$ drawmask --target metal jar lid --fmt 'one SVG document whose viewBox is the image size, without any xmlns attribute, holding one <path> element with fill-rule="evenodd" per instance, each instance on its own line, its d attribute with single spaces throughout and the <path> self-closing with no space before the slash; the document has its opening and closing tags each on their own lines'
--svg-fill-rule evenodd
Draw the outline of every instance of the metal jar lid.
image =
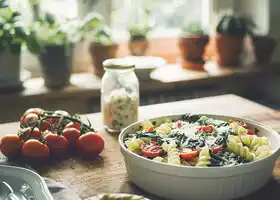
<svg viewBox="0 0 280 200">
<path fill-rule="evenodd" d="M 120 70 L 125 69 L 131 69 L 135 68 L 135 64 L 123 58 L 116 58 L 112 59 L 108 59 L 103 62 L 103 67 L 107 69 L 116 69 Z"/>
</svg>

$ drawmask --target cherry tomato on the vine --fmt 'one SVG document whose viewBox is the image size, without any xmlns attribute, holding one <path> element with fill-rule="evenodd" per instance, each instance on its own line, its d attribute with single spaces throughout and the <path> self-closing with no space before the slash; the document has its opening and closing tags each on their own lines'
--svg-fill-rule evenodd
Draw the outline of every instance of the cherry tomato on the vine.
<svg viewBox="0 0 280 200">
<path fill-rule="evenodd" d="M 14 135 L 7 135 L 3 137 L 0 142 L 0 149 L 3 155 L 5 155 L 7 157 L 14 157 L 19 155 L 20 154 L 23 143 L 23 141 L 18 137 L 20 136 Z"/>
<path fill-rule="evenodd" d="M 27 110 L 26 110 L 23 116 L 25 116 L 31 113 L 38 115 L 43 113 L 45 111 L 43 109 L 39 108 L 31 108 Z"/>
<path fill-rule="evenodd" d="M 74 146 L 75 145 L 77 140 L 80 136 L 81 134 L 79 130 L 75 128 L 65 128 L 63 131 L 62 135 L 68 140 L 70 146 Z"/>
<path fill-rule="evenodd" d="M 50 152 L 48 146 L 39 141 L 35 139 L 30 139 L 23 144 L 22 149 L 22 153 L 25 157 L 30 158 L 40 159 L 41 158 L 46 158 L 48 157 Z"/>
<path fill-rule="evenodd" d="M 53 118 L 49 119 L 53 125 L 54 123 L 56 127 L 58 124 L 59 124 L 64 127 L 68 122 L 66 120 L 62 120 L 61 122 L 61 118 Z M 59 116 L 63 117 L 61 116 L 71 117 L 71 115 L 67 112 L 62 110 L 58 110 L 54 112 L 53 115 L 54 116 Z"/>
<path fill-rule="evenodd" d="M 34 126 L 36 124 L 39 119 L 39 116 L 37 114 L 33 113 L 31 113 L 27 114 L 22 120 L 21 118 L 21 125 L 25 126 L 23 127 L 27 127 Z"/>
<path fill-rule="evenodd" d="M 80 130 L 80 125 L 81 127 L 80 123 L 76 122 L 70 122 L 64 127 L 67 128 L 77 128 L 75 129 Z"/>
<path fill-rule="evenodd" d="M 41 137 L 41 135 L 42 135 L 40 130 L 36 127 L 33 129 L 32 134 L 31 131 L 32 128 L 30 127 L 26 127 L 28 128 L 24 128 L 20 130 L 18 134 L 20 138 L 24 141 L 28 141 L 27 140 L 32 138 L 34 139 L 38 139 L 38 141 Z"/>
<path fill-rule="evenodd" d="M 58 135 L 50 132 L 45 136 L 44 140 L 45 139 L 46 144 L 49 148 L 52 155 L 57 156 L 63 155 L 67 152 L 68 148 L 68 141 L 64 136 Z"/>
<path fill-rule="evenodd" d="M 95 157 L 101 153 L 103 151 L 104 147 L 104 141 L 100 134 L 96 132 L 89 132 L 80 136 L 77 141 L 77 147 L 79 151 L 84 157 L 91 158 Z"/>
</svg>

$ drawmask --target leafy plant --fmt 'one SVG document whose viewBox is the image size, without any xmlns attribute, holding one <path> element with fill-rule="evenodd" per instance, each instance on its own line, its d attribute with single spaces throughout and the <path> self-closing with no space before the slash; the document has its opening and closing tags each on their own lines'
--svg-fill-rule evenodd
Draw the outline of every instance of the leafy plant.
<svg viewBox="0 0 280 200">
<path fill-rule="evenodd" d="M 136 24 L 133 24 L 129 26 L 130 41 L 138 41 L 147 40 L 147 36 L 149 31 L 150 31 L 151 28 L 147 25 L 143 24 L 145 25 L 138 24 L 140 25 Z"/>
<path fill-rule="evenodd" d="M 86 38 L 91 39 L 96 43 L 103 45 L 109 45 L 113 43 L 112 35 L 112 31 L 111 31 L 110 27 L 105 24 L 98 26 L 93 32 L 91 36 L 90 36 Z"/>
<path fill-rule="evenodd" d="M 224 34 L 224 35 L 241 36 L 243 37 L 245 34 L 249 34 L 252 35 L 253 33 L 253 29 L 257 27 L 256 26 L 254 22 L 248 18 L 246 18 L 246 17 L 236 13 L 231 14 L 230 12 L 229 14 L 227 14 L 223 15 L 219 23 L 218 24 L 216 29 L 217 33 Z"/>
<path fill-rule="evenodd" d="M 19 54 L 21 49 L 22 44 L 26 44 L 28 37 L 28 33 L 25 28 L 22 21 L 21 14 L 21 13 L 12 10 L 9 6 L 7 1 L 5 0 L 0 0 L 0 53 L 1 53 L 8 50 L 9 51 L 16 54 Z"/>
<path fill-rule="evenodd" d="M 34 39 L 34 43 L 37 41 L 37 47 L 39 47 L 38 51 L 46 46 L 51 45 L 62 45 L 69 46 L 68 44 L 77 42 L 83 40 L 95 30 L 98 26 L 102 24 L 104 20 L 102 16 L 96 13 L 91 13 L 86 16 L 83 20 L 76 19 L 66 20 L 60 23 L 53 14 L 49 13 L 45 13 L 40 19 L 40 20 L 33 25 L 31 29 L 30 33 L 34 35 L 36 39 L 36 41 Z"/>
<path fill-rule="evenodd" d="M 201 27 L 200 23 L 196 22 L 192 22 L 190 23 L 186 23 L 182 28 L 183 33 L 189 35 L 203 35 L 205 34 Z"/>
</svg>

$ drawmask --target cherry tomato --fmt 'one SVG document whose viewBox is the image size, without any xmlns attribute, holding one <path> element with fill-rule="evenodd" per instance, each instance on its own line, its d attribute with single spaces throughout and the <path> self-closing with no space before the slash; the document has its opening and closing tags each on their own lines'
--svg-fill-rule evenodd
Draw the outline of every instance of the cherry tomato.
<svg viewBox="0 0 280 200">
<path fill-rule="evenodd" d="M 213 153 L 216 153 L 222 151 L 224 148 L 221 146 L 217 147 L 214 147 L 212 150 Z"/>
<path fill-rule="evenodd" d="M 183 149 L 180 153 L 180 157 L 185 160 L 191 160 L 197 156 L 198 155 L 198 151 L 194 151 L 191 149 Z"/>
<path fill-rule="evenodd" d="M 62 155 L 66 153 L 68 149 L 68 140 L 63 136 L 59 135 L 49 132 L 48 133 L 45 137 L 46 144 L 49 148 L 52 155 L 57 156 L 58 156 Z"/>
<path fill-rule="evenodd" d="M 62 124 L 63 128 L 68 122 L 64 121 L 65 120 L 61 121 L 60 123 L 60 120 L 62 119 L 58 118 L 52 118 L 50 119 L 52 124 L 57 124 L 54 126 L 58 125 L 59 121 L 61 126 Z M 62 110 L 58 110 L 54 112 L 53 115 L 54 116 L 65 116 L 70 117 L 70 114 L 67 112 Z"/>
<path fill-rule="evenodd" d="M 41 122 L 39 125 L 40 130 L 43 131 L 44 131 L 51 128 L 52 123 L 52 119 L 46 119 L 42 121 Z"/>
<path fill-rule="evenodd" d="M 160 155 L 163 151 L 162 147 L 156 142 L 152 141 L 151 142 L 145 143 L 141 145 L 141 150 L 144 155 L 145 156 L 149 158 L 154 158 Z"/>
<path fill-rule="evenodd" d="M 100 134 L 99 134 L 96 132 L 89 132 L 80 136 L 77 141 L 77 147 L 80 153 L 85 157 L 86 157 L 90 158 L 95 157 L 101 153 L 103 151 L 104 147 L 104 141 Z"/>
<path fill-rule="evenodd" d="M 213 130 L 213 126 L 211 125 L 207 126 L 202 126 L 197 129 L 199 132 L 204 132 L 211 133 Z"/>
<path fill-rule="evenodd" d="M 63 110 L 57 110 L 52 114 L 55 116 L 66 116 L 70 117 L 70 114 L 67 112 Z"/>
<path fill-rule="evenodd" d="M 239 122 L 240 125 L 247 129 L 249 128 L 247 123 L 243 122 Z"/>
<path fill-rule="evenodd" d="M 19 138 L 20 136 L 21 140 L 26 141 L 31 138 L 39 140 L 41 138 L 41 134 L 42 135 L 40 130 L 36 127 L 33 129 L 32 134 L 31 131 L 32 128 L 30 127 L 26 127 L 28 128 L 21 129 L 19 132 Z"/>
<path fill-rule="evenodd" d="M 47 158 L 49 155 L 49 149 L 47 145 L 35 139 L 30 139 L 23 144 L 22 148 L 22 152 L 25 157 L 38 159 L 41 158 Z"/>
<path fill-rule="evenodd" d="M 31 108 L 27 110 L 26 110 L 23 116 L 25 116 L 31 113 L 33 113 L 37 115 L 41 114 L 45 111 L 43 109 L 39 108 Z"/>
<path fill-rule="evenodd" d="M 80 136 L 81 134 L 79 130 L 75 128 L 66 128 L 63 130 L 63 134 L 62 134 L 68 141 L 70 146 L 74 146 L 75 145 L 77 140 Z"/>
<path fill-rule="evenodd" d="M 5 155 L 7 157 L 14 157 L 19 155 L 20 154 L 23 143 L 23 141 L 18 137 L 20 136 L 14 135 L 7 135 L 3 137 L 0 142 L 0 149 L 3 155 Z"/>
<path fill-rule="evenodd" d="M 153 132 L 154 131 L 154 127 L 150 127 L 145 130 L 148 132 Z"/>
<path fill-rule="evenodd" d="M 20 124 L 26 127 L 30 126 L 34 126 L 37 122 L 39 119 L 38 115 L 34 113 L 29 113 L 31 114 L 27 114 L 24 118 L 23 120 L 22 118 L 23 124 Z"/>
<path fill-rule="evenodd" d="M 72 122 L 68 123 L 65 127 L 66 128 L 77 128 L 75 129 L 80 130 L 80 125 L 81 127 L 80 123 L 76 122 Z"/>
<path fill-rule="evenodd" d="M 177 121 L 177 125 L 176 123 L 177 127 L 181 127 L 182 126 L 182 122 L 181 121 Z"/>
<path fill-rule="evenodd" d="M 247 134 L 250 135 L 255 135 L 255 132 L 253 130 L 249 129 L 248 130 Z"/>
</svg>

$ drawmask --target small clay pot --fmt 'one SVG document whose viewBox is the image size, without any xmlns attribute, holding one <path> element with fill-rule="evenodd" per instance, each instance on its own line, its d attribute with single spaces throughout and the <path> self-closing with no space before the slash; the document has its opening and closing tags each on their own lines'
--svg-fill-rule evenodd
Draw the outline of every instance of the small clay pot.
<svg viewBox="0 0 280 200">
<path fill-rule="evenodd" d="M 269 63 L 271 59 L 273 53 L 277 44 L 276 40 L 274 38 L 267 36 L 254 36 L 253 38 L 254 52 L 256 57 L 256 61 L 258 65 L 259 64 Z"/>
<path fill-rule="evenodd" d="M 129 41 L 128 46 L 131 53 L 131 55 L 136 56 L 144 56 L 149 46 L 149 42 L 146 40 L 141 40 L 137 41 Z"/>
<path fill-rule="evenodd" d="M 97 43 L 92 42 L 89 46 L 89 52 L 92 58 L 93 70 L 93 72 L 96 76 L 101 77 L 103 76 L 105 72 L 103 66 L 103 61 L 107 60 L 105 59 L 115 58 L 118 49 L 118 45 L 117 44 L 105 45 Z"/>
<path fill-rule="evenodd" d="M 205 62 L 203 61 L 198 62 L 200 61 L 193 62 L 195 61 L 190 61 L 182 59 L 181 61 L 181 65 L 184 69 L 195 70 L 200 71 L 204 71 L 204 66 Z"/>
<path fill-rule="evenodd" d="M 39 58 L 41 64 L 42 72 L 45 82 L 45 86 L 52 89 L 61 88 L 65 87 L 65 86 L 69 85 L 70 81 L 70 78 L 72 70 L 72 58 L 73 44 L 68 44 L 70 45 L 51 45 L 45 46 L 45 50 L 41 52 L 40 51 Z"/>
<path fill-rule="evenodd" d="M 202 60 L 203 62 L 203 57 L 204 49 L 209 40 L 209 37 L 206 35 L 192 35 L 188 36 L 183 36 L 179 38 L 178 43 L 178 44 L 180 51 L 181 58 L 184 60 L 201 63 Z"/>
<path fill-rule="evenodd" d="M 223 35 L 218 33 L 217 34 L 215 38 L 216 58 L 216 60 L 219 65 L 226 66 L 239 66 L 240 58 L 240 56 L 243 50 L 243 43 L 244 37 L 240 36 Z"/>
</svg>

